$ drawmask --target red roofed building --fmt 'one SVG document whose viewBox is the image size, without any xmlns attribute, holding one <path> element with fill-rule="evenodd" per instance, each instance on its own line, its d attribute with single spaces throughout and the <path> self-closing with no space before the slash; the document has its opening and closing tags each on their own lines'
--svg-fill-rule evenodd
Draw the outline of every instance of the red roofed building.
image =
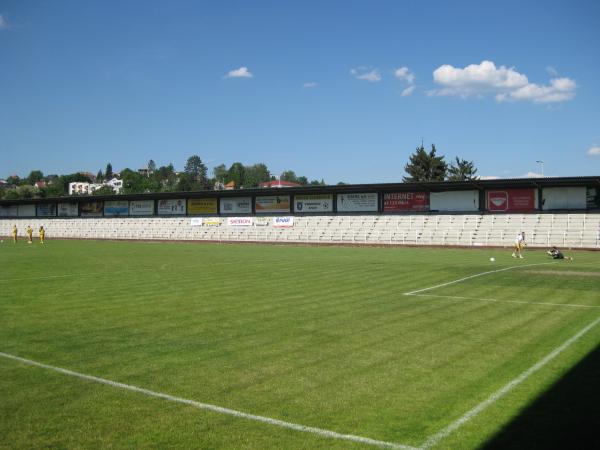
<svg viewBox="0 0 600 450">
<path fill-rule="evenodd" d="M 278 180 L 274 180 L 274 181 L 259 183 L 259 187 L 262 188 L 274 188 L 295 187 L 299 187 L 303 186 L 301 184 L 287 181 Z"/>
</svg>

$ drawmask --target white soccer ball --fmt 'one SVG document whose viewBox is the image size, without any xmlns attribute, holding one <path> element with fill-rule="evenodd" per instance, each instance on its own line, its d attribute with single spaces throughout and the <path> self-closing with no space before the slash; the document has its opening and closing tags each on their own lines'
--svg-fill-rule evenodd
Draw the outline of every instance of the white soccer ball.
<svg viewBox="0 0 600 450">
<path fill-rule="evenodd" d="M 495 260 L 494 256 L 493 258 L 492 256 L 490 259 L 491 262 L 494 262 Z"/>
</svg>

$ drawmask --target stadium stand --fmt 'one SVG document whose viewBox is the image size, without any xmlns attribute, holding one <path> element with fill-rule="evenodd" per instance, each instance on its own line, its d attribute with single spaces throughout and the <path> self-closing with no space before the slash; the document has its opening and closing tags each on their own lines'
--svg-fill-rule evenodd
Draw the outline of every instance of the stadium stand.
<svg viewBox="0 0 600 450">
<path fill-rule="evenodd" d="M 204 241 L 313 243 L 320 244 L 354 244 L 452 246 L 511 246 L 517 233 L 525 230 L 527 243 L 533 247 L 547 247 L 552 245 L 577 248 L 600 248 L 600 213 L 474 214 L 419 214 L 395 215 L 342 215 L 294 216 L 294 227 L 276 228 L 268 220 L 268 225 L 228 226 L 226 218 L 217 218 L 219 226 L 192 226 L 190 217 L 98 218 L 17 218 L 0 221 L 0 235 L 8 237 L 12 226 L 16 224 L 21 236 L 29 224 L 35 231 L 43 224 L 48 238 L 159 240 L 183 241 L 188 240 Z"/>
</svg>

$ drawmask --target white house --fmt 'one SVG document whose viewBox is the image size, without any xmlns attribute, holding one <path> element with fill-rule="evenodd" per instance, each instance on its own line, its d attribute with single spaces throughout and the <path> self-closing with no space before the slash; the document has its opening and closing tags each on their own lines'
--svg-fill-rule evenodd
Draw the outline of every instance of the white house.
<svg viewBox="0 0 600 450">
<path fill-rule="evenodd" d="M 85 182 L 70 182 L 69 185 L 69 195 L 88 195 L 103 186 L 100 184 L 91 183 Z"/>
<path fill-rule="evenodd" d="M 118 179 L 115 177 L 111 178 L 113 179 L 104 182 L 103 185 L 111 187 L 116 194 L 120 194 L 121 191 L 123 186 L 123 181 Z"/>
</svg>

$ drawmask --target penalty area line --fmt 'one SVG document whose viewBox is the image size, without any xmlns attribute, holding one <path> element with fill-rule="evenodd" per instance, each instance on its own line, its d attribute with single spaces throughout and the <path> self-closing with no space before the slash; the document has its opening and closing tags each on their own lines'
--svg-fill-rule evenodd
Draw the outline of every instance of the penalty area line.
<svg viewBox="0 0 600 450">
<path fill-rule="evenodd" d="M 518 300 L 508 300 L 485 298 L 479 298 L 460 296 L 439 295 L 433 294 L 404 294 L 419 297 L 425 297 L 446 299 L 464 301 L 474 301 L 496 303 L 510 303 L 514 304 L 537 305 L 560 307 L 575 308 L 596 309 L 600 308 L 600 306 L 596 305 L 573 304 L 561 303 L 520 301 Z"/>
<path fill-rule="evenodd" d="M 355 442 L 382 448 L 388 448 L 400 450 L 420 450 L 414 447 L 393 442 L 382 441 L 355 435 L 338 433 L 334 431 L 303 425 L 249 413 L 183 398 L 131 385 L 77 372 L 27 359 L 0 351 L 0 357 L 20 362 L 24 364 L 41 368 L 84 380 L 106 385 L 116 388 L 139 393 L 144 395 L 190 406 L 195 408 L 235 417 L 268 424 L 279 427 L 317 435 L 328 438 Z"/>
<path fill-rule="evenodd" d="M 536 372 L 540 370 L 583 336 L 587 333 L 600 322 L 600 316 L 592 322 L 532 366 L 501 388 L 492 394 L 485 400 L 480 403 L 445 428 L 429 437 L 420 447 L 422 449 L 428 449 L 436 445 L 442 440 L 466 423 L 495 403 Z"/>
<path fill-rule="evenodd" d="M 405 293 L 402 295 L 414 295 L 423 292 L 454 284 L 462 282 L 471 279 L 479 277 L 486 275 L 515 269 L 519 268 L 536 266 L 543 265 L 554 264 L 554 262 L 548 262 L 544 263 L 539 263 L 529 264 L 514 266 L 479 273 L 444 283 L 429 287 Z"/>
</svg>

